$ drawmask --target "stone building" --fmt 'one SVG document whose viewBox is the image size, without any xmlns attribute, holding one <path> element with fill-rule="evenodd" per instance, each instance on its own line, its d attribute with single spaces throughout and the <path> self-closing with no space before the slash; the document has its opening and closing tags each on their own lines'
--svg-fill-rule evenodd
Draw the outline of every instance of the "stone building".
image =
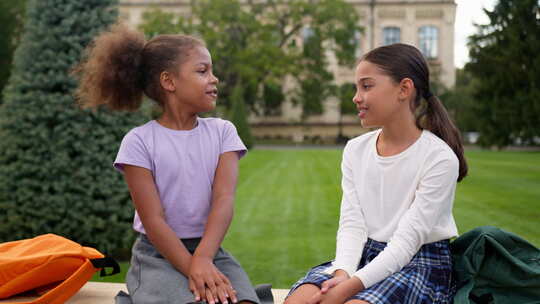
<svg viewBox="0 0 540 304">
<path fill-rule="evenodd" d="M 411 44 L 419 48 L 428 60 L 433 75 L 442 84 L 449 88 L 453 87 L 455 82 L 454 51 L 454 27 L 456 8 L 455 0 L 345 0 L 355 7 L 359 16 L 359 24 L 365 31 L 357 36 L 358 42 L 357 56 L 359 57 L 371 49 L 383 45 L 399 42 Z M 339 109 L 340 102 L 352 102 L 330 99 L 325 102 L 323 114 L 310 117 L 303 121 L 301 119 L 301 109 L 286 101 L 282 103 L 281 115 L 267 117 L 253 116 L 249 119 L 253 135 L 262 138 L 285 138 L 300 142 L 306 140 L 333 141 L 340 132 L 348 138 L 366 132 L 360 126 L 359 122 L 355 115 L 341 115 Z M 151 7 L 156 7 L 171 12 L 182 14 L 190 14 L 190 0 L 120 0 L 120 14 L 130 25 L 137 26 L 141 21 L 143 11 Z M 354 73 L 352 69 L 338 67 L 335 61 L 330 57 L 331 68 L 334 72 L 336 84 L 340 84 L 354 81 Z"/>
</svg>

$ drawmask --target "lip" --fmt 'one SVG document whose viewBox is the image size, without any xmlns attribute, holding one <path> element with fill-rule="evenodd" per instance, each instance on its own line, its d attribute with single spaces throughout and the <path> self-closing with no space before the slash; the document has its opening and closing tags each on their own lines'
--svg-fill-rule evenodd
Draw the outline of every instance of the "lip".
<svg viewBox="0 0 540 304">
<path fill-rule="evenodd" d="M 368 110 L 367 108 L 361 107 L 362 108 L 357 108 L 358 110 L 358 116 L 359 118 L 363 118 L 365 117 Z"/>
<path fill-rule="evenodd" d="M 212 89 L 205 92 L 208 95 L 214 98 L 217 98 L 218 94 L 218 90 L 215 88 L 216 89 Z"/>
</svg>

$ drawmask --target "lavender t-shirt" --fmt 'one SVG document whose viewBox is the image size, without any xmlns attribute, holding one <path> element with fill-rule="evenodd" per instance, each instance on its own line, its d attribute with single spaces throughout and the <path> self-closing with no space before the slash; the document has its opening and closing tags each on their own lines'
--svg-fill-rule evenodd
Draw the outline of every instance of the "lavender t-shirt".
<svg viewBox="0 0 540 304">
<path fill-rule="evenodd" d="M 194 129 L 186 131 L 169 129 L 153 120 L 128 132 L 123 139 L 114 164 L 115 168 L 122 172 L 124 164 L 146 168 L 151 171 L 155 182 L 167 223 L 175 232 L 179 238 L 187 238 L 202 237 L 210 210 L 213 182 L 220 155 L 226 152 L 235 151 L 242 157 L 247 151 L 234 126 L 231 122 L 217 118 L 197 118 L 198 124 Z M 135 211 L 133 228 L 138 232 L 146 233 L 139 216 Z"/>
</svg>

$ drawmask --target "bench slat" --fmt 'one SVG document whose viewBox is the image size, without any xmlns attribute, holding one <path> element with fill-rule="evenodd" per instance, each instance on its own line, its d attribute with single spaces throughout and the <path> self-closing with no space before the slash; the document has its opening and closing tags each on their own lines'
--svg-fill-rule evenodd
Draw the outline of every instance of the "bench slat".
<svg viewBox="0 0 540 304">
<path fill-rule="evenodd" d="M 88 282 L 65 304 L 114 304 L 114 298 L 118 292 L 122 290 L 126 292 L 128 291 L 124 283 L 110 283 Z M 272 289 L 275 304 L 282 304 L 288 292 L 286 289 Z M 36 298 L 30 297 L 17 297 L 6 300 L 0 300 L 0 303 L 6 303 L 8 302 L 13 303 L 30 301 Z"/>
</svg>

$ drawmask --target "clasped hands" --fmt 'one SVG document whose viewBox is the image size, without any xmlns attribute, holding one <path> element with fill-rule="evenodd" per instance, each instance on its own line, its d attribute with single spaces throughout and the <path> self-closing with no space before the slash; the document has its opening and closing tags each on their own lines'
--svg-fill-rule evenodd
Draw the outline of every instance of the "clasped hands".
<svg viewBox="0 0 540 304">
<path fill-rule="evenodd" d="M 211 258 L 198 256 L 192 256 L 189 271 L 189 287 L 195 297 L 196 301 L 201 301 L 203 300 L 210 304 L 221 303 L 226 304 L 230 301 L 233 303 L 237 303 L 236 292 L 233 288 L 231 283 L 227 277 L 216 268 Z"/>
<path fill-rule="evenodd" d="M 351 279 L 346 272 L 342 270 L 337 270 L 334 274 L 333 278 L 326 281 L 321 285 L 321 289 L 308 301 L 308 304 L 329 304 L 344 303 L 352 296 L 364 289 L 364 286 L 361 280 L 353 276 Z"/>
</svg>

